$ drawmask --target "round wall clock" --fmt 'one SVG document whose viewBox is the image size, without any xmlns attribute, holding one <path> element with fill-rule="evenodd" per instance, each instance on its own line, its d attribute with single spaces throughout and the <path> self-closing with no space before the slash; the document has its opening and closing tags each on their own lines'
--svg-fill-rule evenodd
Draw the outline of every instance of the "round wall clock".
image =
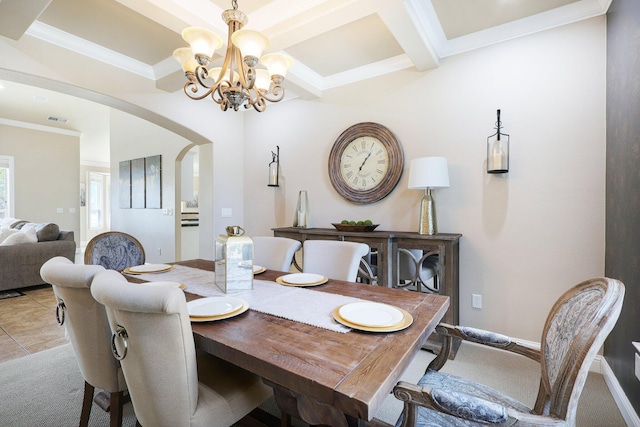
<svg viewBox="0 0 640 427">
<path fill-rule="evenodd" d="M 404 166 L 404 158 L 402 148 L 399 142 L 390 130 L 380 124 L 369 122 L 355 124 L 348 128 L 338 137 L 333 146 L 329 156 L 328 167 L 329 174 L 332 185 L 341 196 L 354 203 L 363 204 L 376 202 L 387 196 L 396 186 L 401 178 Z"/>
</svg>

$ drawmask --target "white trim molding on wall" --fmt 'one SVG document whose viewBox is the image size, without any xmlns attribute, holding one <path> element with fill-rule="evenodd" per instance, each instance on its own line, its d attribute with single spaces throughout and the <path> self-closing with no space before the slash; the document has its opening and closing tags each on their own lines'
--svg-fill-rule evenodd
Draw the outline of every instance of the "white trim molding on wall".
<svg viewBox="0 0 640 427">
<path fill-rule="evenodd" d="M 82 133 L 74 130 L 62 129 L 51 126 L 42 125 L 21 121 L 0 118 L 0 124 L 5 125 L 23 128 L 53 133 L 65 135 L 74 136 L 80 137 Z"/>
<path fill-rule="evenodd" d="M 601 372 L 610 391 L 628 427 L 640 427 L 640 418 L 634 409 L 619 383 L 611 368 L 609 366 L 605 358 L 601 356 L 597 356 L 601 367 Z"/>
</svg>

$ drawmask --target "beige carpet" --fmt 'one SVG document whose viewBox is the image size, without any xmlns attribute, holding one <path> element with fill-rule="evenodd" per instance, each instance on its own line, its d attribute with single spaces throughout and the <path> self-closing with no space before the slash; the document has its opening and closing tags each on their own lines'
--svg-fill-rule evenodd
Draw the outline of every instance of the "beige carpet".
<svg viewBox="0 0 640 427">
<path fill-rule="evenodd" d="M 0 426 L 25 427 L 51 426 L 56 427 L 77 425 L 82 398 L 83 382 L 70 345 L 66 345 L 0 364 Z M 449 361 L 445 367 L 446 371 L 479 381 L 508 393 L 528 405 L 533 405 L 538 385 L 538 365 L 524 358 L 468 344 L 462 344 L 455 360 Z M 578 427 L 622 427 L 626 426 L 601 375 L 590 373 L 578 410 Z M 434 355 L 422 350 L 402 378 L 407 381 L 417 381 Z M 377 417 L 393 425 L 402 409 L 402 404 L 390 394 Z M 89 426 L 108 426 L 108 415 L 94 405 Z M 136 421 L 129 403 L 125 408 L 124 427 L 134 426 Z M 262 407 L 277 414 L 273 401 L 269 401 Z"/>
</svg>

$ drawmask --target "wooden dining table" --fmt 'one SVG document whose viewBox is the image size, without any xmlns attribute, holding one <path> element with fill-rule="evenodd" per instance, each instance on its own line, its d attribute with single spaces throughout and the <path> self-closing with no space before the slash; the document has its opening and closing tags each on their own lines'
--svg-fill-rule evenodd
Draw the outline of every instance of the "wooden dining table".
<svg viewBox="0 0 640 427">
<path fill-rule="evenodd" d="M 413 318 L 412 324 L 404 330 L 386 333 L 353 330 L 343 333 L 301 323 L 249 309 L 236 317 L 213 322 L 191 322 L 196 348 L 232 363 L 258 375 L 273 388 L 276 401 L 282 412 L 297 417 L 312 425 L 348 426 L 353 425 L 386 425 L 374 417 L 407 367 L 419 351 L 449 307 L 449 298 L 441 295 L 422 293 L 330 279 L 326 284 L 311 288 L 316 291 L 333 293 L 396 306 L 407 311 Z M 214 271 L 214 261 L 190 260 L 174 264 L 210 271 Z M 269 270 L 255 276 L 255 280 L 273 281 L 288 273 Z M 188 302 L 201 296 L 185 292 Z M 134 277 L 129 276 L 130 281 L 137 281 Z"/>
</svg>

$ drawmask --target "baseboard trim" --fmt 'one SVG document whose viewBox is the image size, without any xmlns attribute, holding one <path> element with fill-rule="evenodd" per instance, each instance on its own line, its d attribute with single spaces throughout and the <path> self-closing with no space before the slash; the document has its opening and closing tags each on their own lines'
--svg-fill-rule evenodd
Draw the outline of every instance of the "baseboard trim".
<svg viewBox="0 0 640 427">
<path fill-rule="evenodd" d="M 604 379 L 625 421 L 629 427 L 640 427 L 640 418 L 634 409 L 623 390 L 613 372 L 607 363 L 605 358 L 601 356 L 596 357 L 600 359 L 599 362 Z"/>
</svg>

